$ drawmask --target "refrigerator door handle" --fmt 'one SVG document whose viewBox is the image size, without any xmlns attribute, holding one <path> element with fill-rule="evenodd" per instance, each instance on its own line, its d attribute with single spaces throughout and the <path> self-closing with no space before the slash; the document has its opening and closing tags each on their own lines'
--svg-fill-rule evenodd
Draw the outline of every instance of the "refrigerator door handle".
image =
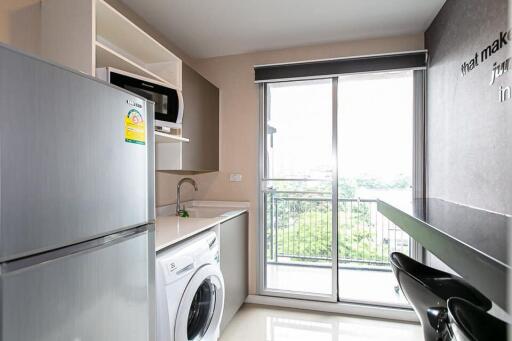
<svg viewBox="0 0 512 341">
<path fill-rule="evenodd" d="M 10 273 L 34 266 L 43 263 L 50 262 L 57 259 L 74 254 L 88 252 L 92 250 L 113 245 L 136 237 L 144 233 L 154 231 L 154 224 L 147 224 L 116 233 L 65 247 L 18 259 L 2 263 L 0 263 L 0 274 L 4 275 Z"/>
</svg>

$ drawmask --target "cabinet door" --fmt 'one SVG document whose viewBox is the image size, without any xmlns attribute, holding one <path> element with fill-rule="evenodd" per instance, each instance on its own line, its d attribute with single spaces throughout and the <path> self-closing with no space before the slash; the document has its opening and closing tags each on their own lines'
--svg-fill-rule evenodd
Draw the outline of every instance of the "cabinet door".
<svg viewBox="0 0 512 341">
<path fill-rule="evenodd" d="M 219 89 L 195 71 L 185 64 L 183 64 L 182 71 L 183 93 L 184 101 L 183 136 L 189 138 L 190 142 L 186 143 L 182 143 L 182 170 L 189 171 L 218 171 L 219 167 Z"/>
<path fill-rule="evenodd" d="M 225 285 L 225 303 L 221 327 L 222 332 L 242 305 L 248 294 L 248 226 L 247 213 L 245 213 L 225 222 L 220 225 L 220 263 Z"/>
</svg>

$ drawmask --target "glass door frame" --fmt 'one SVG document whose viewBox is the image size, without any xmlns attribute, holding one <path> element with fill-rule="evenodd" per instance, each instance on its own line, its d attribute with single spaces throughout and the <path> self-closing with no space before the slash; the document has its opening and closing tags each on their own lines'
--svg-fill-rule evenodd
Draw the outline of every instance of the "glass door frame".
<svg viewBox="0 0 512 341">
<path fill-rule="evenodd" d="M 273 179 L 266 179 L 266 173 L 267 121 L 269 106 L 266 100 L 268 96 L 268 83 L 259 83 L 259 159 L 257 184 L 258 188 L 258 201 L 257 232 L 258 236 L 256 273 L 257 279 L 256 291 L 258 295 L 318 301 L 323 302 L 359 304 L 363 305 L 404 309 L 404 307 L 365 301 L 345 300 L 339 300 L 338 241 L 338 126 L 338 98 L 339 76 L 335 75 L 330 77 L 314 77 L 299 80 L 326 79 L 332 79 L 332 217 L 332 243 L 331 247 L 332 257 L 331 276 L 332 280 L 331 295 L 300 293 L 266 288 L 267 266 L 266 233 L 265 200 L 266 187 L 265 182 Z M 426 173 L 426 141 L 427 137 L 426 126 L 426 69 L 412 69 L 413 73 L 413 154 L 412 172 L 413 176 L 412 186 L 413 198 L 424 198 L 427 192 Z M 411 238 L 410 247 L 410 255 L 422 263 L 425 256 L 425 249 L 418 243 Z M 303 179 L 277 179 L 281 180 L 305 180 Z"/>
<path fill-rule="evenodd" d="M 265 183 L 270 180 L 281 180 L 300 181 L 306 179 L 267 179 L 267 172 L 266 152 L 267 144 L 267 120 L 269 109 L 269 104 L 267 103 L 268 93 L 268 83 L 261 83 L 259 91 L 260 105 L 259 155 L 258 190 L 258 201 L 259 205 L 258 212 L 258 254 L 257 275 L 258 279 L 257 286 L 257 293 L 261 295 L 328 302 L 338 302 L 338 279 L 337 222 L 338 214 L 331 214 L 332 224 L 332 240 L 331 251 L 332 255 L 331 274 L 331 295 L 308 293 L 301 293 L 290 291 L 266 288 L 267 266 L 266 229 L 265 204 L 265 194 L 267 190 Z M 332 131 L 332 150 L 331 154 L 332 170 L 331 183 L 333 192 L 331 198 L 332 212 L 337 212 L 338 206 L 337 157 L 337 113 L 338 107 L 337 103 L 338 77 L 319 77 L 315 78 L 309 78 L 304 81 L 319 79 L 330 79 L 332 83 L 331 91 L 332 109 L 331 127 Z"/>
</svg>

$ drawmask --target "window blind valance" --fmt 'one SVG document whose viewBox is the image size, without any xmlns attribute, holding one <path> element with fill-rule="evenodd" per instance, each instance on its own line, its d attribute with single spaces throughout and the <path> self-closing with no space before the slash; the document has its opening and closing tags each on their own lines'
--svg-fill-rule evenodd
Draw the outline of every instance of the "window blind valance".
<svg viewBox="0 0 512 341">
<path fill-rule="evenodd" d="M 283 64 L 261 65 L 254 66 L 256 83 L 283 80 L 305 79 L 310 78 L 332 76 L 355 73 L 399 70 L 410 69 L 425 69 L 427 65 L 427 50 L 406 52 L 381 55 L 375 55 L 313 61 Z"/>
</svg>

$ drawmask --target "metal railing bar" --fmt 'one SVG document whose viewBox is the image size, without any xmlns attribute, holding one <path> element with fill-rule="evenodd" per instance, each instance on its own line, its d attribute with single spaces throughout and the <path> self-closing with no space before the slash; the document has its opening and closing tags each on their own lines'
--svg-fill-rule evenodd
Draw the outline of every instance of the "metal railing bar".
<svg viewBox="0 0 512 341">
<path fill-rule="evenodd" d="M 331 193 L 329 192 L 309 191 L 282 191 L 266 189 L 261 192 L 265 193 L 284 194 L 308 194 L 325 195 L 329 195 L 330 197 Z"/>
<path fill-rule="evenodd" d="M 351 260 L 347 261 L 343 260 L 339 262 L 338 268 L 360 270 L 365 270 L 389 272 L 393 271 L 390 267 L 382 265 L 389 265 L 386 263 L 376 263 L 356 262 Z M 324 263 L 298 262 L 292 262 L 278 261 L 280 262 L 272 261 L 267 261 L 267 264 L 302 267 L 317 268 L 330 268 L 331 266 L 329 263 L 330 259 L 326 259 Z M 364 264 L 370 266 L 359 266 L 355 265 L 351 266 L 346 264 Z"/>
<path fill-rule="evenodd" d="M 274 199 L 279 200 L 285 200 L 308 201 L 328 201 L 328 202 L 332 201 L 331 199 L 327 198 L 312 198 L 290 197 L 277 197 Z M 353 203 L 351 202 L 372 203 L 377 203 L 377 199 L 359 199 L 341 198 L 337 200 L 340 202 L 348 202 Z M 293 193 L 300 194 L 329 194 L 330 196 L 330 193 L 322 192 L 288 192 L 290 191 L 279 192 L 271 191 L 271 193 L 278 193 L 278 194 L 282 193 L 293 194 Z"/>
<path fill-rule="evenodd" d="M 270 182 L 268 181 L 279 181 L 277 182 L 284 181 L 290 181 L 309 182 L 329 182 L 329 184 L 332 180 L 331 179 L 311 178 L 290 178 L 292 179 L 286 178 L 264 178 L 260 181 Z"/>
<path fill-rule="evenodd" d="M 337 251 L 331 249 L 332 239 L 330 217 L 332 213 L 331 200 L 324 198 L 293 198 L 287 197 L 279 198 L 270 193 L 267 198 L 269 205 L 268 209 L 269 225 L 270 230 L 267 235 L 269 239 L 268 248 L 268 261 L 279 263 L 286 259 L 291 262 L 307 261 L 313 264 L 320 261 L 332 262 L 336 255 L 341 263 L 348 263 L 384 266 L 388 266 L 387 254 L 392 250 L 408 252 L 409 239 L 392 223 L 380 215 L 376 209 L 376 202 L 371 199 L 340 199 L 338 209 L 338 246 Z M 337 252 L 337 255 L 331 253 Z"/>
</svg>

